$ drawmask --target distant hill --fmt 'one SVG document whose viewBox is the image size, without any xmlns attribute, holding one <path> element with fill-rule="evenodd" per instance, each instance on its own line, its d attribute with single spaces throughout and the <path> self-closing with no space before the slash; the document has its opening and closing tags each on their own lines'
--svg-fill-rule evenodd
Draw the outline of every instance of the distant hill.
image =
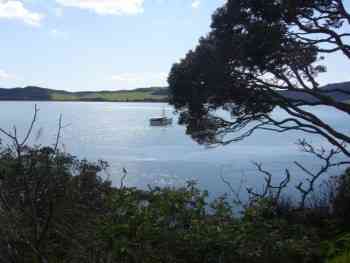
<svg viewBox="0 0 350 263">
<path fill-rule="evenodd" d="M 44 101 L 100 101 L 123 102 L 168 102 L 168 89 L 165 87 L 156 87 L 142 88 L 131 90 L 103 91 L 70 92 L 62 90 L 57 90 L 49 89 L 33 86 L 29 86 L 22 88 L 18 88 L 8 89 L 0 88 L 0 100 L 21 100 Z M 326 95 L 329 95 L 339 101 L 345 101 L 350 103 L 350 82 L 341 82 L 327 85 L 319 89 Z M 317 102 L 317 99 L 308 94 L 303 92 L 281 91 L 282 95 L 288 98 L 299 99 L 310 102 Z"/>
<path fill-rule="evenodd" d="M 320 88 L 320 91 L 325 94 L 323 95 L 328 95 L 337 100 L 337 101 L 350 102 L 350 82 L 341 82 L 339 83 L 329 84 L 325 86 Z M 282 91 L 281 93 L 283 96 L 297 100 L 300 99 L 308 102 L 313 103 L 318 101 L 318 99 L 306 93 L 302 92 L 286 91 Z"/>
<path fill-rule="evenodd" d="M 167 88 L 159 87 L 142 88 L 131 90 L 105 91 L 72 92 L 61 90 L 48 89 L 34 86 L 28 86 L 23 88 L 18 88 L 8 89 L 0 88 L 0 100 L 21 100 L 44 101 L 104 101 L 127 102 L 127 101 L 134 102 L 142 101 L 153 102 L 160 102 L 167 101 L 168 96 L 168 92 Z"/>
</svg>

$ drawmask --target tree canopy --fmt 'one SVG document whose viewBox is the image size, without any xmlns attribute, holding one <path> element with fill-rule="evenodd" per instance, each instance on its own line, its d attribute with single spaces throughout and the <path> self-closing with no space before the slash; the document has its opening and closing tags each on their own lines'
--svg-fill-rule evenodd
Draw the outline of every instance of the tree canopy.
<svg viewBox="0 0 350 263">
<path fill-rule="evenodd" d="M 350 143 L 349 135 L 332 127 L 324 120 L 314 114 L 309 106 L 322 106 L 331 107 L 350 115 L 350 105 L 335 98 L 334 93 L 350 94 L 350 90 L 342 89 L 325 89 L 320 86 L 317 76 L 327 70 L 323 64 L 325 56 L 336 52 L 350 60 L 349 32 L 350 14 L 345 8 L 342 0 L 229 0 L 213 14 L 211 28 L 207 36 L 201 38 L 197 47 L 187 53 L 186 57 L 179 62 L 174 64 L 168 78 L 171 96 L 171 102 L 181 113 L 180 123 L 186 124 L 188 133 L 199 142 L 208 144 L 227 143 L 245 138 L 258 129 L 264 129 L 282 132 L 295 129 L 322 136 L 349 157 L 350 153 L 346 148 L 346 144 Z M 284 119 L 276 119 L 270 113 L 276 106 L 286 112 L 288 117 Z M 217 114 L 218 109 L 222 109 L 229 113 L 232 118 L 224 118 L 222 114 Z"/>
</svg>

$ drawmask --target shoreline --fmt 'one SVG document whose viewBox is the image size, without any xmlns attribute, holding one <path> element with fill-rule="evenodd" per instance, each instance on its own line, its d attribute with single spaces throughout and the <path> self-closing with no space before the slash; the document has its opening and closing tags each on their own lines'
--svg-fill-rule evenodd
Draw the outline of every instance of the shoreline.
<svg viewBox="0 0 350 263">
<path fill-rule="evenodd" d="M 167 103 L 170 101 L 162 100 L 46 100 L 26 99 L 24 100 L 20 99 L 1 99 L 0 97 L 0 102 L 102 102 L 121 103 Z"/>
</svg>

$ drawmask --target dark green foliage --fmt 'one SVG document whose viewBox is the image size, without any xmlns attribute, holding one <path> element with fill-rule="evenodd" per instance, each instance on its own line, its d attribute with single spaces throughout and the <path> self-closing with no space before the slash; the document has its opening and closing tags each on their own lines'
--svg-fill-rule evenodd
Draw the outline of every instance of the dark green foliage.
<svg viewBox="0 0 350 263">
<path fill-rule="evenodd" d="M 187 187 L 175 190 L 168 188 L 163 189 L 157 188 L 146 191 L 125 188 L 116 192 L 111 200 L 112 212 L 102 221 L 102 238 L 109 245 L 110 255 L 116 262 L 248 262 L 318 262 L 319 254 L 317 237 L 312 229 L 307 229 L 301 224 L 290 224 L 287 220 L 273 216 L 265 216 L 271 212 L 267 200 L 262 200 L 248 207 L 243 218 L 235 218 L 231 208 L 225 199 L 219 199 L 212 203 L 210 214 L 206 208 L 206 193 L 199 190 L 190 182 Z"/>
<path fill-rule="evenodd" d="M 350 231 L 350 224 L 349 226 L 350 218 L 350 169 L 348 169 L 343 175 L 338 178 L 334 179 L 335 181 L 336 179 L 337 194 L 335 197 L 333 202 L 334 212 L 337 217 L 341 221 L 344 228 L 348 231 Z"/>
<path fill-rule="evenodd" d="M 227 143 L 245 138 L 258 129 L 264 129 L 277 131 L 298 130 L 322 135 L 336 147 L 340 148 L 337 140 L 349 143 L 350 137 L 340 131 L 325 134 L 318 129 L 327 127 L 327 120 L 319 120 L 312 111 L 301 107 L 307 105 L 313 106 L 324 105 L 349 113 L 350 107 L 344 103 L 350 91 L 332 91 L 320 88 L 317 76 L 326 71 L 326 67 L 320 64 L 326 54 L 341 51 L 346 60 L 350 58 L 350 47 L 346 38 L 348 34 L 342 34 L 350 15 L 342 6 L 344 1 L 340 0 L 301 1 L 285 0 L 229 0 L 213 14 L 210 33 L 201 39 L 196 47 L 187 53 L 184 59 L 173 65 L 168 78 L 170 95 L 170 101 L 181 114 L 181 123 L 186 125 L 188 134 L 200 143 L 214 144 Z M 277 107 L 285 111 L 288 117 L 276 119 L 268 113 Z M 216 109 L 225 110 L 229 114 L 217 114 Z M 350 152 L 342 149 L 349 157 Z"/>
<path fill-rule="evenodd" d="M 21 155 L 17 156 L 10 150 L 5 150 L 1 153 L 0 162 L 0 262 L 81 262 L 80 259 L 86 259 L 90 249 L 94 250 L 96 246 L 95 239 L 95 225 L 98 215 L 105 213 L 106 197 L 111 190 L 109 182 L 104 182 L 96 174 L 102 168 L 101 164 L 92 164 L 85 161 L 79 161 L 68 155 L 54 152 L 52 148 L 42 148 L 34 149 L 26 148 L 21 150 Z"/>
<path fill-rule="evenodd" d="M 277 75 L 287 72 L 289 66 L 293 66 L 296 70 L 305 68 L 317 60 L 317 54 L 313 46 L 304 44 L 288 32 L 290 26 L 285 21 L 285 13 L 290 13 L 287 3 L 292 1 L 268 1 L 252 0 L 248 1 L 230 0 L 224 6 L 216 11 L 213 16 L 210 34 L 200 40 L 199 44 L 193 51 L 189 51 L 185 58 L 180 63 L 174 64 L 169 76 L 169 86 L 172 97 L 171 102 L 178 108 L 187 107 L 190 115 L 195 119 L 206 114 L 216 108 L 233 102 L 236 105 L 226 108 L 232 114 L 237 117 L 250 115 L 254 118 L 258 118 L 260 113 L 268 112 L 276 103 L 277 97 L 272 98 L 267 91 L 268 85 L 258 81 L 255 77 L 269 73 Z"/>
<path fill-rule="evenodd" d="M 145 190 L 123 187 L 114 189 L 109 182 L 102 179 L 98 174 L 108 165 L 104 162 L 92 163 L 78 160 L 72 156 L 55 151 L 50 148 L 31 148 L 23 147 L 19 155 L 10 149 L 3 149 L 0 156 L 0 262 L 61 262 L 89 262 L 93 263 L 112 262 L 198 262 L 276 263 L 323 262 L 328 257 L 340 257 L 348 246 L 344 233 L 342 239 L 337 238 L 344 230 L 341 218 L 348 208 L 345 204 L 347 199 L 347 174 L 337 181 L 338 189 L 334 199 L 335 212 L 320 220 L 326 222 L 322 225 L 316 224 L 307 216 L 313 213 L 317 214 L 318 209 L 295 210 L 292 204 L 267 197 L 261 198 L 254 197 L 244 208 L 242 216 L 235 214 L 231 203 L 224 197 L 208 202 L 208 193 L 197 188 L 193 181 L 181 188 L 152 188 Z"/>
</svg>

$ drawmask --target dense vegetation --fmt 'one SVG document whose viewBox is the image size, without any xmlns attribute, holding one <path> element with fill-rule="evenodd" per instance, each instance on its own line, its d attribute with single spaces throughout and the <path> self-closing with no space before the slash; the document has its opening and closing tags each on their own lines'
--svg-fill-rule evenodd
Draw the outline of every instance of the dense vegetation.
<svg viewBox="0 0 350 263">
<path fill-rule="evenodd" d="M 60 90 L 54 90 L 37 87 L 30 86 L 24 88 L 4 89 L 0 89 L 0 100 L 18 100 L 51 101 L 49 100 L 58 101 L 111 101 L 124 102 L 128 101 L 133 102 L 143 101 L 152 102 L 160 102 L 167 101 L 167 95 L 168 93 L 166 88 L 157 87 L 143 88 L 132 90 L 106 91 L 76 92 L 71 92 Z"/>
<path fill-rule="evenodd" d="M 242 213 L 234 213 L 234 202 L 229 198 L 223 197 L 208 203 L 206 192 L 198 189 L 193 181 L 181 188 L 152 188 L 141 190 L 122 186 L 113 188 L 108 180 L 103 179 L 101 172 L 108 165 L 103 162 L 93 163 L 79 160 L 69 155 L 48 147 L 36 148 L 23 147 L 20 152 L 2 146 L 0 157 L 0 262 L 92 262 L 199 262 L 277 263 L 326 262 L 349 262 L 350 245 L 349 230 L 350 208 L 350 170 L 342 176 L 330 179 L 327 185 L 327 199 L 324 192 L 317 199 L 318 206 L 306 209 L 297 209 L 283 198 L 277 200 L 273 194 L 262 198 L 252 194 L 249 202 L 244 205 Z"/>
</svg>

